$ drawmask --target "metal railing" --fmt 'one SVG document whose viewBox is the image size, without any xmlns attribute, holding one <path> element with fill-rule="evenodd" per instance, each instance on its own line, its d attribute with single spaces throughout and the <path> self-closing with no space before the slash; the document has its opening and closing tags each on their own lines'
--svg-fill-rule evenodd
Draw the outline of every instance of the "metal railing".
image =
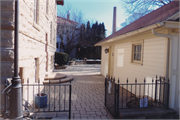
<svg viewBox="0 0 180 120">
<path fill-rule="evenodd" d="M 70 83 L 62 84 L 40 84 L 40 82 L 39 80 L 37 84 L 30 84 L 28 79 L 26 84 L 22 84 L 22 102 L 23 100 L 22 106 L 24 107 L 23 112 L 23 117 L 33 117 L 31 118 L 35 119 L 35 113 L 42 112 L 68 112 L 69 116 L 69 119 L 71 119 L 71 81 Z M 3 116 L 2 117 L 6 119 L 7 118 L 9 118 L 9 108 L 10 104 L 9 99 L 9 94 L 11 90 L 11 84 L 7 84 L 6 83 L 5 88 L 2 92 L 5 96 L 5 109 L 3 113 L 2 112 Z M 47 102 L 45 107 L 41 108 L 37 105 L 35 105 L 37 101 L 40 102 L 40 94 L 42 93 L 47 95 Z M 36 102 L 35 100 L 35 95 L 37 98 Z M 29 115 L 32 114 L 32 116 Z"/>
<path fill-rule="evenodd" d="M 71 117 L 71 84 L 40 84 L 39 80 L 37 84 L 31 84 L 30 85 L 29 80 L 27 80 L 27 84 L 23 84 L 22 87 L 23 95 L 23 99 L 25 100 L 33 106 L 33 111 L 36 112 L 68 112 L 69 114 L 69 120 Z M 41 96 L 40 94 L 46 95 L 47 102 L 45 106 L 42 109 L 39 104 L 37 101 L 40 102 L 40 98 Z"/>
<path fill-rule="evenodd" d="M 145 78 L 143 83 L 137 83 L 137 79 L 135 79 L 135 83 L 129 83 L 127 78 L 126 83 L 122 84 L 120 84 L 120 81 L 115 81 L 115 78 L 113 79 L 109 77 L 106 77 L 105 80 L 105 105 L 109 112 L 111 113 L 114 118 L 118 118 L 119 113 L 119 109 L 128 109 L 147 108 L 159 108 L 163 107 L 165 108 L 169 108 L 169 91 L 170 87 L 169 80 L 166 83 L 164 77 L 155 78 L 155 81 L 153 78 L 151 83 L 146 83 L 146 79 Z"/>
</svg>

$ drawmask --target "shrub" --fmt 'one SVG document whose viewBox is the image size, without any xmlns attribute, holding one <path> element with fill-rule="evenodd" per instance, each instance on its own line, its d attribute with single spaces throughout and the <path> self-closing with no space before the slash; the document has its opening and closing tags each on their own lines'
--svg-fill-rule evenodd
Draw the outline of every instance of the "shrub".
<svg viewBox="0 0 180 120">
<path fill-rule="evenodd" d="M 67 64 L 69 61 L 69 55 L 63 52 L 55 52 L 55 64 L 56 62 L 59 66 L 66 65 L 67 65 Z"/>
</svg>

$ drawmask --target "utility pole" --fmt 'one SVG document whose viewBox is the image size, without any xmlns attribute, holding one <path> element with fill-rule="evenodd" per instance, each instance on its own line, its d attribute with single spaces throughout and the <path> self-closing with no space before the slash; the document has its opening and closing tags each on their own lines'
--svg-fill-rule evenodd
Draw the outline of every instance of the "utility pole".
<svg viewBox="0 0 180 120">
<path fill-rule="evenodd" d="M 14 76 L 11 81 L 12 85 L 11 84 L 10 100 L 10 119 L 21 119 L 23 118 L 22 105 L 22 92 L 21 88 L 22 90 L 21 80 L 18 73 L 19 66 L 18 64 L 19 54 L 18 50 L 19 42 L 19 0 L 15 0 L 15 22 L 14 37 L 14 41 L 15 39 L 14 44 Z"/>
</svg>

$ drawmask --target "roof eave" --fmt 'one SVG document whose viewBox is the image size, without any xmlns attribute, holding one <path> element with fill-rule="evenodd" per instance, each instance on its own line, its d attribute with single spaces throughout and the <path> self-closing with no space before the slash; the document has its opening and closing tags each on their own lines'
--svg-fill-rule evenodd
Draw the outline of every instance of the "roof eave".
<svg viewBox="0 0 180 120">
<path fill-rule="evenodd" d="M 63 7 L 64 3 L 64 0 L 56 0 L 57 5 L 62 5 Z"/>
<path fill-rule="evenodd" d="M 164 26 L 164 20 L 163 22 L 157 23 L 146 27 L 135 30 L 121 35 L 114 37 L 105 41 L 103 41 L 94 45 L 95 46 L 103 46 L 101 45 L 105 44 L 117 41 L 118 40 L 119 40 L 132 36 L 146 31 L 157 28 L 163 26 Z"/>
</svg>

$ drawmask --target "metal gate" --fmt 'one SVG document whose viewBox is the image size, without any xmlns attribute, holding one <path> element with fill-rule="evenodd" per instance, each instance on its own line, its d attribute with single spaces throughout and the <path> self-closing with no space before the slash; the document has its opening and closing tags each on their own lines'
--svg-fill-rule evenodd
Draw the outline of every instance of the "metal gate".
<svg viewBox="0 0 180 120">
<path fill-rule="evenodd" d="M 115 83 L 115 79 L 110 78 L 106 77 L 105 80 L 105 106 L 111 114 L 112 115 L 114 119 L 118 119 L 119 113 L 119 104 L 118 100 L 119 102 L 119 96 L 118 98 L 119 94 L 118 96 L 119 92 L 118 93 L 119 89 L 119 85 Z"/>
</svg>

